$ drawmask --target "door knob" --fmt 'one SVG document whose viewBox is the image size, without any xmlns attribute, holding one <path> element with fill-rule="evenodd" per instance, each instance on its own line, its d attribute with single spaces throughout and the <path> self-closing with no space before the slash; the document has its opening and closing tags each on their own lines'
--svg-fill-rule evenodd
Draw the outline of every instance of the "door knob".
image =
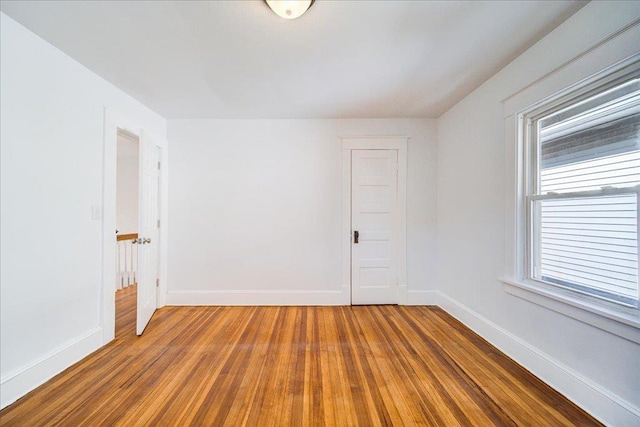
<svg viewBox="0 0 640 427">
<path fill-rule="evenodd" d="M 151 239 L 149 238 L 143 238 L 142 240 L 142 244 L 146 244 L 151 242 Z"/>
</svg>

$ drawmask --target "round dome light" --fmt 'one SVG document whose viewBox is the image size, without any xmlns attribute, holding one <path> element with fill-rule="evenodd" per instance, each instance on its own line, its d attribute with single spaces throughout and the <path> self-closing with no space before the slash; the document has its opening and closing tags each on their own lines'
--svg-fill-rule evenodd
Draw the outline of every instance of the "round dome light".
<svg viewBox="0 0 640 427">
<path fill-rule="evenodd" d="M 315 0 L 264 0 L 274 13 L 275 13 L 279 16 L 286 19 L 294 19 L 299 17 L 305 13 L 311 6 Z"/>
</svg>

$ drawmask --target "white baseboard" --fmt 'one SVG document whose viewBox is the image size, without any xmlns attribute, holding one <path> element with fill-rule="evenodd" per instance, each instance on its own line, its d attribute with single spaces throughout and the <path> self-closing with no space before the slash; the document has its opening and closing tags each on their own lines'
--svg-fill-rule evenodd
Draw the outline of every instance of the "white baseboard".
<svg viewBox="0 0 640 427">
<path fill-rule="evenodd" d="M 402 303 L 405 305 L 439 305 L 439 297 L 440 293 L 438 291 L 432 290 L 419 291 L 415 290 L 409 290 L 406 294 L 406 300 Z"/>
<path fill-rule="evenodd" d="M 166 295 L 166 305 L 181 306 L 233 305 L 242 306 L 281 305 L 304 305 L 308 306 L 321 305 L 350 305 L 350 287 L 343 287 L 341 291 L 293 291 L 289 290 L 275 291 L 259 291 L 255 290 L 239 291 L 230 290 L 214 291 L 169 291 Z M 399 290 L 399 304 L 404 305 L 438 305 L 438 291 L 413 291 L 401 286 Z"/>
<path fill-rule="evenodd" d="M 79 361 L 103 345 L 102 326 L 89 331 L 38 359 L 20 368 L 5 374 L 0 380 L 0 409 L 4 408 L 70 366 Z"/>
<path fill-rule="evenodd" d="M 528 370 L 606 425 L 618 425 L 623 426 L 640 425 L 640 408 L 617 395 L 517 337 L 459 302 L 437 290 L 437 300 L 439 306 Z"/>
<path fill-rule="evenodd" d="M 272 291 L 256 290 L 222 290 L 220 291 L 169 291 L 166 295 L 166 305 L 181 306 L 244 306 L 297 305 L 310 306 L 333 305 L 350 305 L 350 296 L 342 290 L 328 291 L 307 291 L 285 290 Z"/>
</svg>

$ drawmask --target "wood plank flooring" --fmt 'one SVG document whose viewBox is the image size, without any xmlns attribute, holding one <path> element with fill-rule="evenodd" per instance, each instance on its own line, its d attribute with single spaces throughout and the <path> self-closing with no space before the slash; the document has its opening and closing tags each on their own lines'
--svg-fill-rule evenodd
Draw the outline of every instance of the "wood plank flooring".
<svg viewBox="0 0 640 427">
<path fill-rule="evenodd" d="M 122 425 L 300 426 L 305 425 L 431 425 L 438 426 L 533 425 L 537 426 L 598 425 L 597 421 L 438 308 L 390 306 L 338 307 L 168 307 L 158 310 L 142 337 L 135 337 L 135 287 L 117 292 L 117 339 L 0 412 L 0 426 L 67 425 L 71 426 Z"/>
</svg>

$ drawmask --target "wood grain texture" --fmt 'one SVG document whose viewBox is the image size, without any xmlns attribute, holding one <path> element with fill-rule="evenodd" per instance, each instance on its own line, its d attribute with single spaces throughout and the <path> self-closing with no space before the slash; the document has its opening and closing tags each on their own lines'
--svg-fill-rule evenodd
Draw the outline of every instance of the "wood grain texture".
<svg viewBox="0 0 640 427">
<path fill-rule="evenodd" d="M 77 426 L 114 425 L 204 425 L 294 426 L 307 425 L 422 425 L 447 426 L 464 425 L 533 425 L 537 426 L 600 425 L 594 419 L 440 309 L 432 307 L 374 306 L 344 307 L 167 307 L 157 311 L 142 337 L 135 337 L 135 286 L 117 292 L 117 332 L 115 340 L 0 412 L 0 425 L 70 425 Z"/>
<path fill-rule="evenodd" d="M 128 234 L 116 235 L 117 241 L 130 240 L 137 239 L 138 237 L 138 233 L 132 233 Z"/>
</svg>

